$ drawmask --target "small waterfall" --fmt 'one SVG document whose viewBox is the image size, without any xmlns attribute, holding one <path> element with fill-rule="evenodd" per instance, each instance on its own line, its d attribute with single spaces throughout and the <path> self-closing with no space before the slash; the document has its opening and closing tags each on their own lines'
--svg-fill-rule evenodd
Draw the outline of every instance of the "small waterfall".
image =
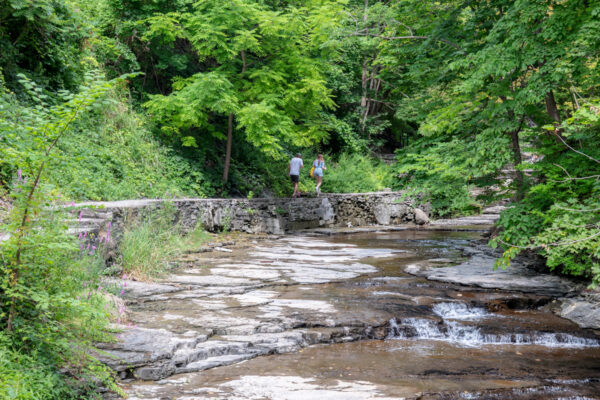
<svg viewBox="0 0 600 400">
<path fill-rule="evenodd" d="M 436 303 L 432 308 L 433 312 L 444 319 L 461 320 L 472 320 L 485 318 L 493 315 L 482 308 L 469 307 L 467 304 L 455 302 Z"/>
<path fill-rule="evenodd" d="M 434 320 L 421 318 L 405 318 L 400 321 L 394 319 L 390 320 L 388 339 L 414 339 L 443 341 L 467 347 L 474 347 L 484 345 L 537 345 L 554 348 L 575 348 L 600 347 L 600 341 L 596 339 L 580 337 L 565 333 L 551 333 L 543 332 L 492 334 L 483 333 L 479 327 L 471 325 L 465 325 L 460 321 L 470 321 L 494 316 L 482 308 L 474 308 L 462 303 L 436 303 L 432 308 L 433 312 L 444 320 L 440 323 Z"/>
</svg>

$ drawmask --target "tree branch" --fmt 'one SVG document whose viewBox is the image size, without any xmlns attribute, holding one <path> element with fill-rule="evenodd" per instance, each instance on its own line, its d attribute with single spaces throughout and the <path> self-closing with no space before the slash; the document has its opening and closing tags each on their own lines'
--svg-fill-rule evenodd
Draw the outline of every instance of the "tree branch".
<svg viewBox="0 0 600 400">
<path fill-rule="evenodd" d="M 380 38 L 384 40 L 426 40 L 431 39 L 439 41 L 447 44 L 453 47 L 458 50 L 462 49 L 456 44 L 449 40 L 441 38 L 432 38 L 429 36 L 410 35 L 406 36 L 385 36 L 374 34 L 365 33 L 363 34 L 358 31 L 348 35 L 351 36 L 364 36 L 375 37 Z"/>
<path fill-rule="evenodd" d="M 555 131 L 553 131 L 553 133 L 566 147 L 575 152 L 599 164 L 600 164 L 600 160 L 598 160 L 582 152 L 575 149 L 568 144 L 562 137 L 562 136 Z"/>
</svg>

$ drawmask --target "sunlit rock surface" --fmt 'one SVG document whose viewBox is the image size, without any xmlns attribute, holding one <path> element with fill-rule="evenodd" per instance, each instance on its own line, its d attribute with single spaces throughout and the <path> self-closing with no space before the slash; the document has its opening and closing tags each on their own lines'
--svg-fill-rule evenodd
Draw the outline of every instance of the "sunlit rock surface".
<svg viewBox="0 0 600 400">
<path fill-rule="evenodd" d="M 214 251 L 188 254 L 179 262 L 183 265 L 159 283 L 148 284 L 126 281 L 125 292 L 129 312 L 118 342 L 102 345 L 104 361 L 117 371 L 130 398 L 137 399 L 387 399 L 414 399 L 505 398 L 524 399 L 595 398 L 589 394 L 600 388 L 597 360 L 600 356 L 600 342 L 595 334 L 553 314 L 550 309 L 559 307 L 545 285 L 539 293 L 485 289 L 430 280 L 405 273 L 412 264 L 438 270 L 466 263 L 479 264 L 478 233 L 419 230 L 320 237 L 302 235 L 260 238 L 251 248 L 230 247 L 231 252 Z"/>
</svg>

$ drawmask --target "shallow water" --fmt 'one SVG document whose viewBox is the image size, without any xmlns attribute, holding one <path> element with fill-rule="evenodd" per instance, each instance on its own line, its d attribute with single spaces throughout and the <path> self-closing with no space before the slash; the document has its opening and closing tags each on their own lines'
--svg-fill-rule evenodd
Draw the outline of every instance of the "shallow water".
<svg viewBox="0 0 600 400">
<path fill-rule="evenodd" d="M 242 359 L 232 358 L 231 364 L 201 371 L 177 374 L 157 382 L 129 381 L 123 386 L 133 399 L 359 399 L 412 398 L 435 399 L 600 399 L 600 342 L 593 332 L 583 330 L 550 312 L 551 299 L 547 297 L 466 287 L 429 281 L 405 273 L 404 268 L 409 264 L 426 260 L 433 265 L 449 265 L 463 260 L 462 250 L 474 245 L 479 233 L 423 231 L 372 233 L 331 237 L 292 236 L 228 254 L 209 254 L 190 259 L 188 266 L 174 276 L 180 282 L 203 282 L 174 294 L 155 296 L 133 308 L 132 320 L 141 327 L 160 328 L 184 334 L 205 329 L 210 342 L 233 341 L 259 347 L 277 335 L 278 342 L 267 351 Z M 303 340 L 289 339 L 289 345 L 281 345 L 281 334 L 300 334 Z M 305 338 L 320 335 L 313 345 Z"/>
</svg>

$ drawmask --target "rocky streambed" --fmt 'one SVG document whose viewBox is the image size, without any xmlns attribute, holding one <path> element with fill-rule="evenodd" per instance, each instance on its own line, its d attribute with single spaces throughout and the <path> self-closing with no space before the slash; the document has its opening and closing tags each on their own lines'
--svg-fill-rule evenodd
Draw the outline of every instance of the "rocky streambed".
<svg viewBox="0 0 600 400">
<path fill-rule="evenodd" d="M 600 339 L 597 331 L 583 328 L 553 313 L 560 312 L 563 302 L 555 299 L 570 296 L 581 288 L 575 283 L 556 277 L 529 273 L 519 265 L 509 272 L 491 272 L 494 257 L 480 242 L 480 232 L 429 230 L 404 230 L 326 236 L 309 233 L 251 240 L 246 247 L 217 248 L 212 251 L 186 255 L 179 270 L 157 284 L 123 281 L 129 312 L 119 343 L 102 345 L 104 361 L 118 372 L 130 399 L 480 399 L 600 399 Z"/>
</svg>

